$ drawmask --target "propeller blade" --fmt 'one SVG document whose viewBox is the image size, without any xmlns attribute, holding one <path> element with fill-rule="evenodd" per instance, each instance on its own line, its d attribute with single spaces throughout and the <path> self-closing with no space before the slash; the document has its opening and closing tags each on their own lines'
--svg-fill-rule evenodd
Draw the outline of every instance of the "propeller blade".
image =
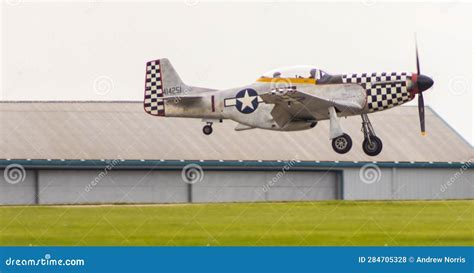
<svg viewBox="0 0 474 273">
<path fill-rule="evenodd" d="M 420 67 L 419 58 L 418 49 L 416 35 L 415 36 L 415 44 L 416 54 L 416 58 L 417 74 L 419 75 L 421 74 Z"/>
<path fill-rule="evenodd" d="M 425 116 L 424 105 L 424 101 L 422 92 L 421 91 L 418 95 L 418 105 L 420 124 L 421 130 L 421 134 L 424 135 L 426 134 L 425 129 Z"/>
</svg>

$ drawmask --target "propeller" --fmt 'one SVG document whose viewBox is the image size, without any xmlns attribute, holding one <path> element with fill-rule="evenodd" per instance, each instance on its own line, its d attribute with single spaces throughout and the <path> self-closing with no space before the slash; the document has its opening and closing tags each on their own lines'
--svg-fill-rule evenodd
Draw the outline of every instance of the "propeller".
<svg viewBox="0 0 474 273">
<path fill-rule="evenodd" d="M 418 91 L 418 110 L 419 114 L 420 124 L 421 133 L 423 136 L 426 135 L 425 126 L 425 117 L 424 104 L 423 93 L 424 92 L 420 91 L 418 77 L 417 78 L 416 84 L 416 88 Z M 415 42 L 416 58 L 417 76 L 421 75 L 419 57 L 417 42 L 416 35 L 415 37 Z"/>
<path fill-rule="evenodd" d="M 420 123 L 421 134 L 426 136 L 425 125 L 425 111 L 424 106 L 423 91 L 429 89 L 433 84 L 433 80 L 426 76 L 421 74 L 418 49 L 416 37 L 415 35 L 416 62 L 416 66 L 417 70 L 416 74 L 413 74 L 412 79 L 414 83 L 414 93 L 418 95 L 418 108 Z"/>
</svg>

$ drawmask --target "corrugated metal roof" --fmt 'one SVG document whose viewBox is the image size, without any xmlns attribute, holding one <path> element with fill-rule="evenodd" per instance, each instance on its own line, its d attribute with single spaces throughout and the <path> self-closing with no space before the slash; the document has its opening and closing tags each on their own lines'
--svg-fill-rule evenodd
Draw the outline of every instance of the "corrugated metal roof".
<svg viewBox="0 0 474 273">
<path fill-rule="evenodd" d="M 328 138 L 329 122 L 325 121 L 319 123 L 314 129 L 296 132 L 277 132 L 257 129 L 239 132 L 234 131 L 235 122 L 226 120 L 222 123 L 214 123 L 214 133 L 210 136 L 203 135 L 201 130 L 204 123 L 197 119 L 171 118 L 155 117 L 145 114 L 141 102 L 1 102 L 0 107 L 0 158 L 9 159 L 120 159 L 171 160 L 278 160 L 327 161 L 381 161 L 464 162 L 474 157 L 474 148 L 466 142 L 429 108 L 425 109 L 428 135 L 424 137 L 420 135 L 417 107 L 400 107 L 369 115 L 377 134 L 384 141 L 384 149 L 378 157 L 368 157 L 362 152 L 361 144 L 363 140 L 360 117 L 351 117 L 342 120 L 342 126 L 353 139 L 353 149 L 343 156 L 335 153 Z"/>
</svg>

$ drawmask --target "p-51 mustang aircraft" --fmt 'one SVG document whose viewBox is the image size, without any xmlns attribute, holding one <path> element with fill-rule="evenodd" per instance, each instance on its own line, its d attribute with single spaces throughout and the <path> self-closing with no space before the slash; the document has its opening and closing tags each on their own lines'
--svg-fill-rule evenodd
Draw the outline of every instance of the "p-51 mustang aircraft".
<svg viewBox="0 0 474 273">
<path fill-rule="evenodd" d="M 425 126 L 423 92 L 433 85 L 432 79 L 420 73 L 418 53 L 416 53 L 417 73 L 392 72 L 332 75 L 313 67 L 296 67 L 288 69 L 278 69 L 265 74 L 256 80 L 256 82 L 242 87 L 219 90 L 191 86 L 184 84 L 168 59 L 160 59 L 148 62 L 146 68 L 144 108 L 147 113 L 155 116 L 200 118 L 207 123 L 203 128 L 203 134 L 211 135 L 213 122 L 231 119 L 238 123 L 235 130 L 239 131 L 257 128 L 280 131 L 294 131 L 314 128 L 320 120 L 330 120 L 330 137 L 333 149 L 340 154 L 348 153 L 352 146 L 351 137 L 344 132 L 338 118 L 361 114 L 364 139 L 362 146 L 365 153 L 370 156 L 377 156 L 382 151 L 382 141 L 376 135 L 367 114 L 388 109 L 406 103 L 418 95 L 418 102 L 421 132 L 425 134 Z"/>
</svg>

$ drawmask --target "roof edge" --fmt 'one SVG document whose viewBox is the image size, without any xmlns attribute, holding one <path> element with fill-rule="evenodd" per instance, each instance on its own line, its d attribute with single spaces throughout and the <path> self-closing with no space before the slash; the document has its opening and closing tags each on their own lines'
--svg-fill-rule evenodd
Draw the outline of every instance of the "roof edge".
<svg viewBox="0 0 474 273">
<path fill-rule="evenodd" d="M 437 112 L 430 106 L 425 106 L 428 108 L 448 127 L 451 130 L 463 141 L 469 146 L 472 148 L 474 148 L 474 144 L 468 143 L 470 142 L 466 139 L 455 129 Z"/>
<path fill-rule="evenodd" d="M 16 168 L 37 169 L 105 169 L 109 170 L 114 169 L 154 169 L 171 168 L 180 169 L 191 164 L 196 164 L 204 168 L 239 168 L 243 169 L 260 168 L 271 169 L 312 168 L 327 168 L 336 170 L 339 168 L 356 168 L 372 166 L 376 166 L 382 168 L 446 168 L 469 169 L 474 169 L 474 164 L 472 160 L 465 162 L 423 162 L 371 161 L 305 161 L 293 160 L 283 161 L 281 160 L 273 161 L 253 160 L 255 161 L 233 160 L 124 160 L 120 159 L 82 160 L 48 159 L 0 159 L 0 168 L 7 168 L 16 164 Z"/>
</svg>

